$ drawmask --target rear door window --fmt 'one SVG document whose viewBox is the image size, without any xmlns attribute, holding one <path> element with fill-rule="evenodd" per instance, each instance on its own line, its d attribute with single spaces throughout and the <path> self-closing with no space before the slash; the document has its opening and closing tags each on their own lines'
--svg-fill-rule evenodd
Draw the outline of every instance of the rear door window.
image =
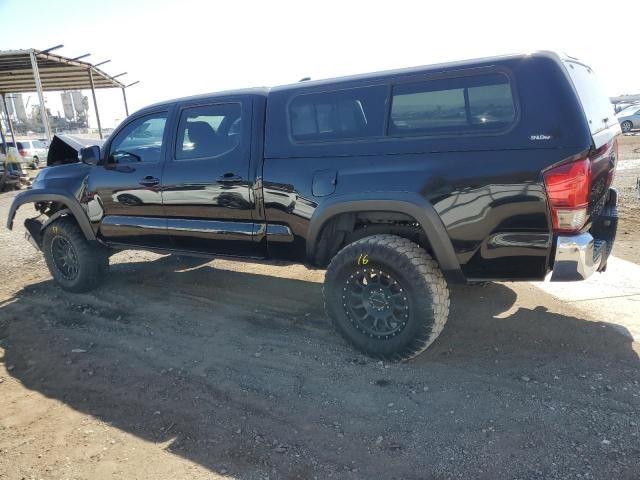
<svg viewBox="0 0 640 480">
<path fill-rule="evenodd" d="M 384 134 L 384 120 L 386 112 L 387 86 L 372 86 L 366 87 L 338 90 L 334 91 L 303 94 L 294 98 L 289 105 L 289 122 L 291 137 L 298 142 L 318 142 L 357 139 L 380 136 Z"/>
<path fill-rule="evenodd" d="M 509 78 L 503 74 L 491 74 L 462 77 L 396 85 L 393 90 L 391 113 L 389 128 L 389 135 L 430 135 L 472 132 L 497 131 L 505 129 L 514 122 L 516 111 Z"/>
<path fill-rule="evenodd" d="M 178 137 L 175 155 L 175 160 L 185 160 L 218 157 L 236 149 L 240 143 L 240 139 L 242 127 L 241 103 L 228 103 L 200 106 L 187 108 L 182 111 L 178 128 Z"/>
</svg>

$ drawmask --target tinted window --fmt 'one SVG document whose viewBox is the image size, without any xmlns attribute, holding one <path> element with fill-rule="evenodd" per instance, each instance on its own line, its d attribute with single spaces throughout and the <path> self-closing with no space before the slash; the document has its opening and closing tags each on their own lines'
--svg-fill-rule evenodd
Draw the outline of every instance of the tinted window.
<svg viewBox="0 0 640 480">
<path fill-rule="evenodd" d="M 290 134 L 296 141 L 307 142 L 353 139 L 378 136 L 383 135 L 387 86 L 375 86 L 361 88 L 300 95 L 294 98 L 289 107 Z"/>
<path fill-rule="evenodd" d="M 17 148 L 18 150 L 22 150 L 25 149 L 23 142 L 17 142 Z M 9 147 L 16 148 L 14 142 L 7 142 L 7 146 Z"/>
<path fill-rule="evenodd" d="M 160 162 L 164 139 L 164 132 L 167 118 L 167 114 L 163 112 L 162 113 L 154 114 L 134 120 L 118 133 L 111 144 L 109 160 L 112 163 L 155 162 Z"/>
<path fill-rule="evenodd" d="M 590 68 L 577 62 L 566 60 L 564 62 L 577 92 L 584 111 L 589 123 L 591 133 L 594 134 L 606 128 L 608 124 L 615 123 L 615 115 L 613 107 L 606 92 L 596 76 Z"/>
<path fill-rule="evenodd" d="M 237 103 L 229 103 L 188 108 L 183 110 L 180 119 L 175 156 L 176 160 L 182 160 L 200 158 L 216 157 L 234 150 L 240 144 L 241 121 L 241 105 Z"/>
<path fill-rule="evenodd" d="M 515 117 L 515 109 L 510 85 L 507 76 L 500 74 L 474 76 L 399 85 L 394 88 L 389 129 L 390 134 L 432 134 L 471 131 L 500 130 L 512 123 Z"/>
</svg>

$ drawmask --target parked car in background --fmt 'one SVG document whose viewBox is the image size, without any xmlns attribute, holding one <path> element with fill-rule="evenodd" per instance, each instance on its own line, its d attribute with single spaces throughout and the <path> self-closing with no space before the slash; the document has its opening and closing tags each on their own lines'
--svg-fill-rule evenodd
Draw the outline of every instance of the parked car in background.
<svg viewBox="0 0 640 480">
<path fill-rule="evenodd" d="M 615 112 L 616 110 L 616 114 L 621 113 L 624 111 L 627 111 L 627 109 L 631 109 L 635 108 L 640 107 L 640 102 L 631 102 L 633 103 L 620 104 L 616 105 Z"/>
<path fill-rule="evenodd" d="M 627 102 L 619 103 L 614 105 L 614 109 L 616 114 L 620 113 L 627 108 L 640 107 L 640 101 L 630 101 L 632 102 Z"/>
<path fill-rule="evenodd" d="M 16 141 L 18 151 L 23 160 L 22 161 L 27 166 L 34 169 L 46 164 L 46 161 L 48 153 L 48 146 L 43 141 L 36 139 L 25 139 Z M 7 142 L 7 145 L 11 147 L 17 147 L 13 142 Z"/>
<path fill-rule="evenodd" d="M 623 132 L 624 133 L 628 133 L 635 129 L 640 129 L 640 105 L 633 105 L 635 106 L 630 106 L 619 112 L 616 116 Z"/>
</svg>

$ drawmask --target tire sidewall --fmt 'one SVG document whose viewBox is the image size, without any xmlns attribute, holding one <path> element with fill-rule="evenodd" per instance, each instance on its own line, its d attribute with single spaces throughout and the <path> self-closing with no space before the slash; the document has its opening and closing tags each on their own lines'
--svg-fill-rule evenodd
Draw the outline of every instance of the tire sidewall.
<svg viewBox="0 0 640 480">
<path fill-rule="evenodd" d="M 622 123 L 622 128 L 623 132 L 627 133 L 631 132 L 631 131 L 633 127 L 632 123 L 630 121 L 626 121 Z M 627 126 L 626 131 L 625 129 L 625 125 Z"/>
<path fill-rule="evenodd" d="M 352 244 L 339 254 L 327 272 L 325 281 L 326 305 L 329 314 L 340 331 L 359 349 L 373 355 L 387 358 L 400 352 L 419 347 L 417 339 L 429 337 L 434 326 L 436 313 L 433 308 L 433 293 L 429 284 L 405 256 L 391 248 L 377 244 L 367 246 Z M 351 321 L 345 311 L 342 295 L 346 280 L 354 272 L 365 269 L 378 269 L 392 276 L 406 293 L 409 306 L 409 317 L 406 325 L 399 333 L 392 337 L 380 339 L 358 329 Z M 363 265 L 357 263 L 361 255 L 367 255 L 368 263 Z"/>
<path fill-rule="evenodd" d="M 85 292 L 90 290 L 98 284 L 108 264 L 108 257 L 95 249 L 84 237 L 73 220 L 62 219 L 53 223 L 46 228 L 43 235 L 42 249 L 49 271 L 56 282 L 66 290 L 77 292 Z M 62 237 L 72 245 L 78 260 L 78 274 L 72 279 L 67 279 L 58 269 L 53 258 L 52 246 L 53 240 L 57 237 Z"/>
<path fill-rule="evenodd" d="M 78 286 L 78 281 L 81 277 L 83 266 L 83 260 L 80 256 L 76 242 L 72 235 L 68 235 L 65 230 L 55 222 L 46 229 L 43 238 L 43 247 L 45 259 L 50 272 L 54 278 L 54 280 L 60 284 L 65 288 L 74 288 Z M 78 272 L 73 279 L 66 279 L 59 270 L 53 258 L 53 242 L 56 237 L 61 237 L 69 242 L 74 250 L 79 262 Z"/>
</svg>

